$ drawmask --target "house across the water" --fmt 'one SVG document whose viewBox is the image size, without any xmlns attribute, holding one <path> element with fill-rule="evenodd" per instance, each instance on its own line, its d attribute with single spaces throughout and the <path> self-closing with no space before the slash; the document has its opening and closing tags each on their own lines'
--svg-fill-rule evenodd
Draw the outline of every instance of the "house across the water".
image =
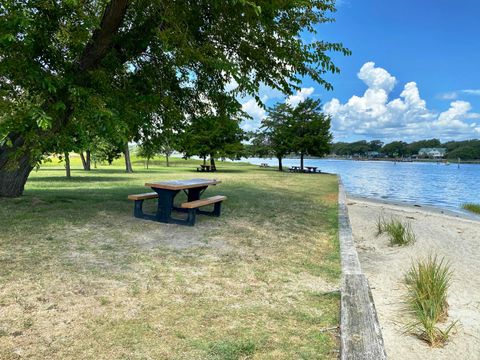
<svg viewBox="0 0 480 360">
<path fill-rule="evenodd" d="M 421 148 L 418 152 L 418 157 L 431 158 L 437 159 L 444 158 L 446 154 L 447 150 L 446 148 Z"/>
</svg>

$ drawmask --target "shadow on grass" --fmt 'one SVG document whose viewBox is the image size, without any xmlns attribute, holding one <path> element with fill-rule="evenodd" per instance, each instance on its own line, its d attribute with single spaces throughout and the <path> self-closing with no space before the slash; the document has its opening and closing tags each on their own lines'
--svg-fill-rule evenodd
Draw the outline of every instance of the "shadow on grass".
<svg viewBox="0 0 480 360">
<path fill-rule="evenodd" d="M 195 169 L 193 169 L 189 170 L 189 172 L 201 175 L 214 174 L 221 174 L 226 173 L 224 174 L 231 173 L 243 173 L 251 171 L 251 169 L 229 169 L 217 168 L 217 171 L 213 172 L 206 172 L 198 171 Z"/>
<path fill-rule="evenodd" d="M 104 168 L 98 169 L 94 169 L 87 171 L 81 169 L 77 169 L 73 168 L 71 173 L 80 173 L 84 176 L 81 178 L 90 176 L 92 174 L 115 174 L 128 175 L 125 170 L 117 167 L 108 168 Z M 145 169 L 141 168 L 139 169 L 135 169 L 133 174 L 140 173 L 168 172 L 171 168 L 161 168 Z M 55 167 L 42 167 L 40 171 L 43 172 L 65 172 L 65 170 L 61 168 Z M 179 170 L 178 168 L 175 168 L 175 172 Z M 33 171 L 32 174 L 36 174 Z"/>
<path fill-rule="evenodd" d="M 151 190 L 137 184 L 129 186 L 123 184 L 112 187 L 51 187 L 47 189 L 27 189 L 23 197 L 15 199 L 2 199 L 1 204 L 4 209 L 4 216 L 3 221 L 5 227 L 11 222 L 17 222 L 28 214 L 35 213 L 35 217 L 41 217 L 47 222 L 66 220 L 72 220 L 72 213 L 76 222 L 88 221 L 93 218 L 97 212 L 104 212 L 116 214 L 131 214 L 134 202 L 127 199 L 127 195 L 147 192 Z M 275 221 L 276 217 L 296 219 L 302 223 L 310 216 L 316 218 L 319 223 L 332 221 L 335 215 L 324 217 L 333 210 L 326 204 L 316 203 L 314 213 L 312 213 L 311 199 L 302 192 L 290 191 L 279 191 L 275 189 L 258 188 L 255 184 L 239 183 L 209 187 L 203 196 L 224 195 L 229 198 L 223 207 L 222 216 L 240 219 L 245 219 L 250 222 L 259 223 L 266 221 Z M 95 181 L 103 183 L 125 181 L 125 178 L 96 177 L 75 178 L 79 185 Z M 71 180 L 54 177 L 33 177 L 28 181 L 49 181 L 53 179 L 67 185 Z M 185 201 L 185 194 L 181 191 L 176 198 L 176 202 Z"/>
<path fill-rule="evenodd" d="M 58 182 L 71 183 L 78 182 L 82 183 L 95 182 L 124 182 L 127 180 L 119 177 L 109 176 L 99 176 L 95 175 L 93 176 L 72 176 L 71 178 L 67 178 L 64 176 L 35 176 L 29 177 L 28 182 L 32 183 L 39 182 Z"/>
<path fill-rule="evenodd" d="M 0 199 L 0 228 L 15 231 L 15 237 L 5 237 L 6 244 L 14 244 L 34 253 L 39 249 L 47 249 L 51 244 L 51 238 L 60 239 L 58 252 L 68 251 L 77 240 L 78 233 L 70 233 L 71 226 L 91 230 L 91 239 L 82 240 L 88 244 L 105 230 L 115 232 L 130 234 L 131 221 L 142 221 L 133 218 L 133 202 L 127 199 L 127 195 L 149 191 L 140 185 L 128 185 L 116 183 L 115 187 L 77 188 L 56 187 L 37 189 L 26 189 L 24 197 L 13 199 Z M 274 188 L 262 188 L 253 183 L 236 182 L 209 187 L 202 196 L 224 195 L 228 198 L 222 207 L 222 214 L 219 220 L 215 221 L 215 231 L 225 232 L 226 236 L 234 236 L 238 232 L 242 232 L 241 238 L 258 236 L 258 229 L 302 239 L 312 238 L 312 230 L 319 229 L 330 232 L 337 228 L 337 217 L 336 206 L 320 201 L 314 201 L 302 191 L 295 188 L 284 192 Z M 335 280 L 338 275 L 338 250 L 319 256 L 318 263 L 306 263 L 301 257 L 297 261 L 305 270 L 314 276 L 322 276 Z M 179 225 L 166 225 L 159 222 L 158 227 L 176 233 L 194 234 L 198 232 L 208 237 L 210 229 L 208 225 L 209 220 L 200 228 L 190 228 Z M 156 205 L 156 200 L 149 200 L 145 202 L 145 213 L 154 213 Z M 177 204 L 186 200 L 186 195 L 180 191 L 175 200 Z M 219 231 L 218 222 L 222 224 Z"/>
</svg>

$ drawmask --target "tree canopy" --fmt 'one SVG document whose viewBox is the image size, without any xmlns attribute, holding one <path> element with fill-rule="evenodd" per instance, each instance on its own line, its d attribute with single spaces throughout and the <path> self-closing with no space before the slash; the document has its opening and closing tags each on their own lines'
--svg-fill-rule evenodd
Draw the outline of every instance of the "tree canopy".
<svg viewBox="0 0 480 360">
<path fill-rule="evenodd" d="M 324 114 L 321 109 L 321 101 L 308 98 L 294 107 L 287 103 L 278 103 L 268 110 L 268 116 L 263 120 L 260 128 L 254 138 L 253 146 L 258 156 L 275 156 L 279 161 L 279 170 L 282 171 L 282 160 L 287 154 L 294 153 L 300 156 L 300 166 L 303 170 L 303 162 L 304 156 L 313 156 L 320 157 L 329 153 L 332 136 L 330 132 L 330 116 Z"/>
<path fill-rule="evenodd" d="M 304 165 L 304 156 L 310 156 L 321 157 L 329 153 L 332 136 L 330 132 L 331 119 L 330 116 L 323 113 L 321 107 L 321 103 L 319 99 L 316 100 L 309 98 L 301 102 L 295 107 L 290 107 L 290 124 L 289 128 L 291 143 L 291 148 L 293 152 L 300 155 L 300 166 L 303 171 Z"/>
<path fill-rule="evenodd" d="M 286 93 L 298 88 L 302 78 L 308 76 L 329 90 L 331 86 L 323 77 L 326 72 L 338 72 L 328 53 L 332 51 L 350 53 L 341 44 L 318 40 L 306 43 L 301 35 L 306 32 L 316 35 L 319 24 L 332 21 L 331 14 L 335 9 L 333 0 L 310 0 L 294 2 L 279 0 L 208 0 L 192 1 L 96 0 L 78 1 L 4 0 L 0 5 L 0 196 L 20 196 L 31 169 L 44 155 L 54 152 L 62 153 L 74 149 L 77 140 L 85 136 L 97 135 L 103 138 L 115 137 L 125 142 L 138 139 L 143 125 L 151 123 L 152 114 L 179 113 L 183 121 L 192 120 L 201 108 L 218 108 L 220 98 L 226 94 L 226 84 L 236 83 L 236 88 L 228 96 L 249 94 L 258 98 L 258 89 L 261 83 Z"/>
<path fill-rule="evenodd" d="M 195 155 L 205 159 L 210 156 L 211 165 L 214 165 L 215 159 L 219 157 L 224 158 L 237 159 L 241 157 L 244 149 L 242 141 L 246 139 L 246 133 L 240 128 L 240 123 L 246 116 L 237 101 L 233 101 L 230 97 L 225 96 L 220 106 L 216 110 L 207 109 L 202 113 L 195 114 L 189 121 L 182 136 L 180 143 L 179 150 L 183 152 L 186 158 Z"/>
<path fill-rule="evenodd" d="M 262 120 L 261 127 L 254 135 L 252 143 L 253 143 L 254 151 L 257 156 L 266 157 L 274 156 L 279 162 L 279 170 L 282 171 L 282 159 L 292 151 L 290 135 L 288 129 L 290 107 L 284 103 L 278 103 L 267 109 L 267 117 Z"/>
</svg>

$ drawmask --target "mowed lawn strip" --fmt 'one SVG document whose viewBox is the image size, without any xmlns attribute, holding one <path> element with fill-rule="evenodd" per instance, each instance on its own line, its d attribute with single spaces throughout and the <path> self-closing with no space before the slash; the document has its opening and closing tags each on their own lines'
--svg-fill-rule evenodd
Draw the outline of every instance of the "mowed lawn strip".
<svg viewBox="0 0 480 360">
<path fill-rule="evenodd" d="M 322 331 L 338 325 L 339 295 L 330 291 L 338 288 L 340 272 L 337 225 L 337 178 L 331 175 L 281 173 L 246 164 L 218 163 L 219 173 L 196 173 L 194 162 L 174 159 L 171 168 L 163 167 L 163 162 L 153 161 L 149 170 L 144 169 L 142 160 L 134 161 L 135 174 L 125 174 L 120 159 L 111 166 L 102 166 L 89 172 L 80 170 L 78 159 L 73 158 L 72 180 L 64 179 L 64 170 L 56 161 L 32 173 L 22 199 L 0 199 L 0 359 L 13 359 L 24 357 L 35 359 L 320 359 L 336 358 L 338 349 L 335 331 Z M 147 181 L 190 178 L 203 177 L 220 179 L 224 183 L 207 189 L 204 196 L 227 195 L 220 218 L 198 216 L 195 227 L 162 224 L 132 218 L 133 204 L 126 195 L 150 191 L 142 185 Z M 155 201 L 146 201 L 145 211 L 155 211 Z M 179 193 L 179 200 L 185 199 L 185 194 Z"/>
</svg>

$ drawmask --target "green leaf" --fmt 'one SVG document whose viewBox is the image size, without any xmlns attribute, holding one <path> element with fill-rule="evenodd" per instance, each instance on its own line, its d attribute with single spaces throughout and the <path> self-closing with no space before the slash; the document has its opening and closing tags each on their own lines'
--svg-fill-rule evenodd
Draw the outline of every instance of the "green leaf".
<svg viewBox="0 0 480 360">
<path fill-rule="evenodd" d="M 0 37 L 0 42 L 5 44 L 9 44 L 15 41 L 16 39 L 14 35 L 12 34 L 5 34 Z"/>
<path fill-rule="evenodd" d="M 66 105 L 61 101 L 56 102 L 53 106 L 53 108 L 57 111 L 62 111 L 66 109 Z"/>
<path fill-rule="evenodd" d="M 47 129 L 51 128 L 52 120 L 52 118 L 46 114 L 43 110 L 37 108 L 32 110 L 32 117 L 36 122 L 39 128 L 43 130 L 47 130 Z"/>
</svg>

